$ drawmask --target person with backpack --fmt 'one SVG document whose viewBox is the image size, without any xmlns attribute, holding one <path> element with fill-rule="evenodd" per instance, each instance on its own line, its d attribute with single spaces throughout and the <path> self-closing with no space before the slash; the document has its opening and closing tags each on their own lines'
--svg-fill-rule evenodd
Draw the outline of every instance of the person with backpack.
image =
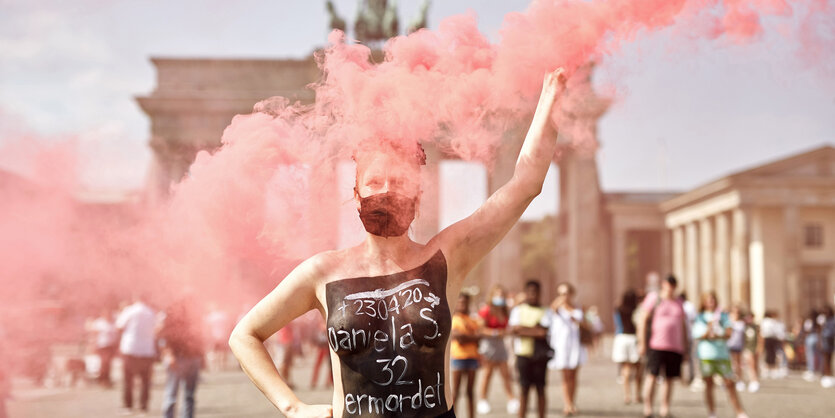
<svg viewBox="0 0 835 418">
<path fill-rule="evenodd" d="M 538 417 L 544 418 L 546 413 L 546 395 L 545 388 L 548 362 L 553 356 L 547 341 L 548 332 L 553 320 L 550 310 L 540 305 L 540 292 L 541 286 L 538 280 L 530 280 L 525 285 L 525 298 L 523 302 L 512 309 L 509 316 L 508 323 L 510 334 L 515 336 L 514 350 L 521 391 L 519 416 L 523 418 L 526 414 L 530 389 L 534 387 L 537 394 L 537 407 Z"/>
<path fill-rule="evenodd" d="M 675 296 L 677 281 L 675 277 L 671 275 L 662 281 L 660 291 L 647 295 L 642 304 L 643 313 L 639 328 L 639 353 L 647 357 L 647 374 L 644 386 L 644 416 L 651 417 L 653 413 L 653 404 L 655 396 L 655 382 L 661 374 L 665 377 L 662 387 L 660 412 L 662 417 L 669 416 L 673 382 L 681 377 L 681 365 L 688 353 L 689 340 L 686 323 L 687 317 L 681 303 Z"/>
</svg>

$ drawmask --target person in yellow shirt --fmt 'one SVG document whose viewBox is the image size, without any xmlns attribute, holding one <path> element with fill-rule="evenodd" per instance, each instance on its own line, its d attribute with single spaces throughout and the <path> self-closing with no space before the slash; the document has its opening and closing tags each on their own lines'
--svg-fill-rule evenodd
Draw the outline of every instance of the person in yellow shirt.
<svg viewBox="0 0 835 418">
<path fill-rule="evenodd" d="M 466 390 L 468 417 L 473 418 L 475 411 L 475 400 L 474 393 L 475 377 L 479 364 L 478 344 L 480 337 L 480 324 L 469 315 L 470 296 L 462 292 L 458 298 L 455 313 L 452 318 L 451 331 L 451 345 L 450 350 L 453 387 L 453 393 L 454 405 L 456 405 L 462 381 L 462 377 L 466 376 L 467 382 Z"/>
<path fill-rule="evenodd" d="M 525 297 L 524 301 L 513 308 L 509 314 L 508 325 L 511 335 L 515 335 L 514 350 L 521 391 L 520 399 L 519 418 L 525 418 L 527 410 L 530 388 L 534 388 L 537 394 L 537 417 L 545 418 L 546 412 L 546 394 L 545 390 L 547 373 L 547 364 L 554 354 L 548 343 L 548 331 L 553 321 L 553 312 L 540 304 L 540 292 L 541 286 L 538 280 L 530 280 L 524 285 Z"/>
</svg>

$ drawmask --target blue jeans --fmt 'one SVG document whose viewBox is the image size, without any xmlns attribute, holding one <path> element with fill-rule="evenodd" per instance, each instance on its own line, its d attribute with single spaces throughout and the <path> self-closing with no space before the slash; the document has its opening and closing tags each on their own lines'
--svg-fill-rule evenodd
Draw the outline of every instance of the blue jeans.
<svg viewBox="0 0 835 418">
<path fill-rule="evenodd" d="M 202 361 L 202 357 L 178 357 L 173 365 L 168 368 L 163 405 L 163 414 L 165 418 L 174 418 L 178 391 L 181 384 L 184 386 L 184 405 L 180 416 L 183 418 L 194 418 L 194 406 L 195 402 L 194 397 Z"/>
<path fill-rule="evenodd" d="M 805 342 L 805 350 L 806 355 L 807 371 L 814 373 L 817 371 L 818 367 L 821 363 L 820 357 L 820 353 L 818 349 L 819 335 L 814 333 L 806 335 Z"/>
</svg>

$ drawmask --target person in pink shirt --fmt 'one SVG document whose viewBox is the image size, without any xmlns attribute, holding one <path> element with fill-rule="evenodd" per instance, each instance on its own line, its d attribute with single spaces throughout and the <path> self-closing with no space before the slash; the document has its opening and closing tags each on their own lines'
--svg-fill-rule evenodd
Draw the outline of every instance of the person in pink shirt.
<svg viewBox="0 0 835 418">
<path fill-rule="evenodd" d="M 681 364 L 687 355 L 688 339 L 686 323 L 687 317 L 680 301 L 675 298 L 675 292 L 677 281 L 674 276 L 670 275 L 663 281 L 659 292 L 647 295 L 641 306 L 643 313 L 642 318 L 639 322 L 638 337 L 639 353 L 647 357 L 647 374 L 644 387 L 644 416 L 651 417 L 653 413 L 653 407 L 656 379 L 663 372 L 665 378 L 662 386 L 661 405 L 660 411 L 662 417 L 669 416 L 669 410 L 673 381 L 681 376 Z"/>
</svg>

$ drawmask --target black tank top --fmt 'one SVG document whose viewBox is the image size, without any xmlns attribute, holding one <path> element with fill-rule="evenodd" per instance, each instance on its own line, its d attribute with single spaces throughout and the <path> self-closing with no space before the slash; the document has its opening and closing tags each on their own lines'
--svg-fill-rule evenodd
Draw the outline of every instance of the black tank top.
<svg viewBox="0 0 835 418">
<path fill-rule="evenodd" d="M 439 249 L 428 262 L 411 270 L 383 276 L 343 279 L 326 284 L 326 299 L 328 307 L 327 329 L 329 345 L 339 357 L 342 381 L 344 417 L 362 416 L 373 417 L 403 416 L 410 417 L 433 417 L 448 412 L 445 395 L 445 352 L 451 328 L 451 316 L 446 295 L 447 267 L 443 253 Z"/>
</svg>

